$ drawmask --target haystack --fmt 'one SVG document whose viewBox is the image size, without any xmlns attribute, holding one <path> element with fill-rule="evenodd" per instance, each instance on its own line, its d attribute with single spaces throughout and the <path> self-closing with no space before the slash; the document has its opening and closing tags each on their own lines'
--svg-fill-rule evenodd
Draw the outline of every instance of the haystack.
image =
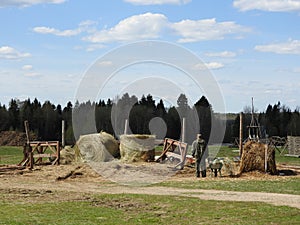
<svg viewBox="0 0 300 225">
<path fill-rule="evenodd" d="M 60 151 L 60 164 L 69 165 L 67 164 L 79 163 L 83 162 L 83 160 L 80 154 L 79 149 L 77 145 L 76 145 L 72 147 L 71 146 L 67 146 Z"/>
<path fill-rule="evenodd" d="M 121 135 L 120 138 L 120 146 L 121 160 L 127 162 L 151 161 L 153 161 L 155 156 L 155 135 Z"/>
<path fill-rule="evenodd" d="M 76 144 L 78 146 L 79 150 L 81 156 L 85 162 L 104 162 L 112 160 L 114 157 L 118 157 L 119 155 L 118 143 L 117 142 L 112 135 L 109 134 L 104 132 L 102 132 L 98 134 L 92 134 L 84 135 L 80 136 L 80 137 Z"/>
<path fill-rule="evenodd" d="M 275 174 L 277 173 L 275 160 L 275 149 L 272 147 L 266 144 L 261 143 L 259 142 L 249 141 L 244 145 L 243 152 L 240 164 L 240 173 L 254 171 L 258 171 L 265 172 L 265 160 L 266 150 L 267 152 L 267 171 L 271 174 Z"/>
</svg>

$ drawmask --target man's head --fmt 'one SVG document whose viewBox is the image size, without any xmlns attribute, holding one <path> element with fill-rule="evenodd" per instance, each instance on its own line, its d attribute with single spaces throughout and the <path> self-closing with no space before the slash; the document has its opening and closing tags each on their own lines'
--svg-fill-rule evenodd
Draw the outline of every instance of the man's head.
<svg viewBox="0 0 300 225">
<path fill-rule="evenodd" d="M 201 133 L 197 134 L 197 139 L 199 139 L 203 136 L 200 134 Z"/>
</svg>

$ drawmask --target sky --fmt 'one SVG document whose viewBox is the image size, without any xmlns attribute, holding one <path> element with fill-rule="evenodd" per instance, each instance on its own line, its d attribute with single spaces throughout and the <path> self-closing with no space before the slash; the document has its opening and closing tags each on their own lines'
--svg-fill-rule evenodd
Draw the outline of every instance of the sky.
<svg viewBox="0 0 300 225">
<path fill-rule="evenodd" d="M 255 107 L 258 111 L 265 111 L 268 104 L 274 104 L 279 101 L 293 110 L 300 105 L 300 0 L 235 0 L 231 1 L 207 0 L 111 0 L 0 0 L 0 103 L 7 105 L 13 97 L 21 100 L 37 98 L 41 102 L 49 100 L 53 103 L 65 106 L 67 102 L 75 100 L 81 83 L 92 67 L 100 61 L 103 66 L 110 66 L 115 62 L 101 60 L 112 52 L 118 53 L 119 49 L 136 42 L 147 41 L 160 41 L 188 51 L 199 58 L 216 82 L 223 97 L 226 112 L 241 112 L 245 106 L 249 106 L 253 96 Z M 106 84 L 97 84 L 100 90 L 97 97 L 102 99 L 113 98 L 122 94 L 122 91 L 136 91 L 135 95 L 140 98 L 143 92 L 152 92 L 152 88 L 169 90 L 154 95 L 157 99 L 162 98 L 174 105 L 181 91 L 187 91 L 190 103 L 194 103 L 204 94 L 209 100 L 214 98 L 209 95 L 208 86 L 198 88 L 192 84 L 194 81 L 176 65 L 170 65 L 154 62 L 134 64 L 120 68 Z M 223 111 L 215 106 L 213 101 L 212 106 L 215 111 Z M 135 52 L 127 49 L 130 58 Z M 101 70 L 97 76 L 105 76 Z M 150 82 L 157 80 L 157 85 Z"/>
</svg>

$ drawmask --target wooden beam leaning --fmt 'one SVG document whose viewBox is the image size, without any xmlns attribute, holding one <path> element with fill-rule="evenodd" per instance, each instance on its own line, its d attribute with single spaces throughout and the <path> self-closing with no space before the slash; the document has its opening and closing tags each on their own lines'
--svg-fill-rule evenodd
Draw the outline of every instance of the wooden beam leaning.
<svg viewBox="0 0 300 225">
<path fill-rule="evenodd" d="M 167 138 L 164 141 L 164 143 L 163 150 L 161 154 L 156 160 L 156 162 L 161 162 L 167 158 L 172 157 L 173 157 L 179 160 L 180 161 L 175 167 L 175 168 L 178 167 L 181 169 L 185 168 L 184 167 L 187 151 L 188 144 L 186 143 L 171 139 Z M 180 150 L 176 152 L 175 151 L 176 149 Z"/>
</svg>

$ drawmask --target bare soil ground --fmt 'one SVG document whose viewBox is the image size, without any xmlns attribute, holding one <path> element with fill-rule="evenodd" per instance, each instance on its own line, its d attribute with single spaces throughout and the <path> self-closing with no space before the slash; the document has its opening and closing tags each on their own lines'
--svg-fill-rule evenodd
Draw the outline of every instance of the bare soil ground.
<svg viewBox="0 0 300 225">
<path fill-rule="evenodd" d="M 120 183 L 115 183 L 103 177 L 89 166 L 85 164 L 79 165 L 41 166 L 36 166 L 33 170 L 25 169 L 5 169 L 1 170 L 4 166 L 0 167 L 0 195 L 9 200 L 32 202 L 44 201 L 51 202 L 77 200 L 85 200 L 90 198 L 91 194 L 97 193 L 116 194 L 124 193 L 158 195 L 163 195 L 193 197 L 201 199 L 210 200 L 237 201 L 251 201 L 269 203 L 269 204 L 295 207 L 300 209 L 300 195 L 279 194 L 273 193 L 244 192 L 228 191 L 196 189 L 189 189 L 169 187 L 162 187 L 150 185 L 146 186 L 121 185 Z M 255 172 L 251 172 L 241 176 L 237 179 L 244 180 L 275 180 L 286 179 L 286 176 L 272 176 Z M 186 167 L 167 179 L 174 181 L 196 180 L 193 168 Z M 296 167 L 292 168 L 287 168 L 283 166 L 278 166 L 279 169 L 288 171 L 292 169 L 297 172 L 296 177 L 300 177 L 300 168 Z M 229 177 L 212 177 L 202 178 L 202 180 L 219 179 L 234 179 Z M 118 164 L 115 168 L 119 169 Z"/>
</svg>

